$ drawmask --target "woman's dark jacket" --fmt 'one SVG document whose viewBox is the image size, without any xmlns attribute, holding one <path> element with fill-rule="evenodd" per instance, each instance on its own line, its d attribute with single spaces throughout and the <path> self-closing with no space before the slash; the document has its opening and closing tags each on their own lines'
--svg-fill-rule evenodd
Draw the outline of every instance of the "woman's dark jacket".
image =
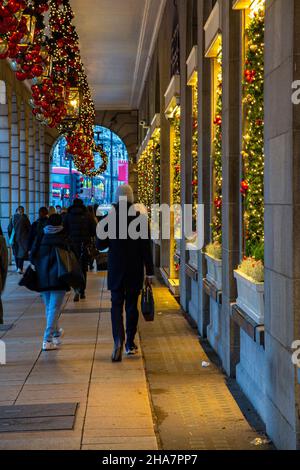
<svg viewBox="0 0 300 470">
<path fill-rule="evenodd" d="M 44 234 L 41 239 L 36 239 L 33 245 L 30 256 L 30 261 L 35 267 L 37 272 L 38 282 L 37 291 L 41 292 L 50 291 L 68 291 L 70 290 L 69 286 L 61 282 L 58 278 L 58 265 L 56 252 L 56 248 L 68 249 L 70 242 L 65 232 L 64 231 L 54 234 Z"/>
<path fill-rule="evenodd" d="M 148 276 L 154 275 L 154 270 L 151 245 L 150 231 L 148 229 L 148 239 L 139 238 L 135 240 L 130 238 L 128 234 L 126 239 L 119 239 L 119 227 L 118 223 L 119 217 L 119 205 L 116 205 L 117 235 L 116 239 L 97 240 L 97 248 L 103 250 L 109 247 L 108 260 L 108 290 L 115 291 L 124 289 L 130 289 L 138 291 L 142 289 L 144 280 L 145 271 Z M 130 224 L 141 214 L 137 213 L 136 216 L 128 216 L 127 232 Z"/>
<path fill-rule="evenodd" d="M 29 237 L 31 226 L 30 222 L 28 218 L 25 214 L 21 215 L 16 213 L 12 218 L 8 227 L 8 232 L 9 238 L 11 235 L 14 228 L 15 231 L 13 247 L 13 251 L 16 258 L 26 259 L 28 255 L 28 245 Z"/>
<path fill-rule="evenodd" d="M 37 237 L 41 237 L 43 233 L 43 231 L 48 222 L 48 217 L 41 217 L 32 224 L 29 236 L 28 243 L 28 249 L 30 252 L 32 248 L 35 240 Z"/>
<path fill-rule="evenodd" d="M 8 268 L 8 252 L 5 239 L 0 228 L 0 296 L 4 289 L 7 276 Z"/>
</svg>

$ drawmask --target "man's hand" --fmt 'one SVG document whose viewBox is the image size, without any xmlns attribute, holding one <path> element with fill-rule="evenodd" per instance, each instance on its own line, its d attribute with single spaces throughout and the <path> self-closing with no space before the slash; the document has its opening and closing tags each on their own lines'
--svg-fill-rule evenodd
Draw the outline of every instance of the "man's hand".
<svg viewBox="0 0 300 470">
<path fill-rule="evenodd" d="M 145 286 L 147 287 L 151 287 L 152 285 L 153 280 L 152 277 L 146 276 L 145 281 Z"/>
</svg>

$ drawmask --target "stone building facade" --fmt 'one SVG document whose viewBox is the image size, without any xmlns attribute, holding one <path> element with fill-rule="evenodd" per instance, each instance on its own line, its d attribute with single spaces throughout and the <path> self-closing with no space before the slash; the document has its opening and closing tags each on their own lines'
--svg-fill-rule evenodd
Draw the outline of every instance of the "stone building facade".
<svg viewBox="0 0 300 470">
<path fill-rule="evenodd" d="M 250 315 L 240 304 L 235 272 L 245 255 L 245 215 L 241 183 L 244 169 L 242 156 L 245 133 L 245 116 L 243 86 L 245 68 L 246 28 L 249 12 L 260 0 L 167 0 L 151 64 L 138 111 L 98 111 L 96 123 L 112 129 L 125 141 L 131 161 L 130 180 L 138 197 L 138 187 L 143 189 L 149 177 L 139 170 L 139 162 L 154 158 L 148 167 L 153 178 L 151 193 L 155 202 L 170 204 L 179 199 L 181 205 L 199 203 L 204 209 L 204 247 L 212 241 L 212 215 L 218 213 L 221 221 L 222 259 L 212 262 L 203 250 L 190 250 L 191 240 L 159 239 L 153 242 L 156 268 L 198 329 L 200 335 L 208 340 L 221 359 L 223 368 L 227 375 L 235 378 L 264 421 L 268 435 L 280 449 L 300 449 L 300 372 L 293 360 L 293 343 L 300 339 L 300 240 L 299 232 L 300 156 L 300 106 L 292 102 L 292 84 L 300 79 L 300 43 L 299 39 L 300 13 L 299 0 L 265 0 L 264 5 L 264 142 L 260 152 L 264 154 L 264 210 L 260 215 L 264 222 L 264 283 L 247 282 L 255 295 L 263 288 L 263 316 Z M 24 205 L 31 220 L 35 219 L 39 207 L 49 202 L 49 161 L 52 147 L 57 137 L 54 131 L 39 125 L 32 117 L 29 104 L 30 92 L 26 86 L 15 80 L 14 75 L 5 61 L 0 62 L 0 215 L 2 228 L 6 231 L 9 219 L 19 204 Z M 221 139 L 221 163 L 222 176 L 221 195 L 216 198 L 216 168 L 211 165 L 218 118 L 222 124 Z M 221 115 L 216 119 L 218 90 L 222 97 Z"/>
</svg>

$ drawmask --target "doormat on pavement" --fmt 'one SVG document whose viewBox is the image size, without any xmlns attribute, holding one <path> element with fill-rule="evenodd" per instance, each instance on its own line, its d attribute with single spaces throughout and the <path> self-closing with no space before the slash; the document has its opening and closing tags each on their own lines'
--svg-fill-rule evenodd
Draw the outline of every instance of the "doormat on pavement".
<svg viewBox="0 0 300 470">
<path fill-rule="evenodd" d="M 98 313 L 102 310 L 98 308 L 97 309 L 93 308 L 78 308 L 76 309 L 69 309 L 63 310 L 62 314 L 64 315 L 67 314 L 100 314 Z"/>
<path fill-rule="evenodd" d="M 0 433 L 15 432 L 61 430 L 72 430 L 74 427 L 75 420 L 78 403 L 61 403 L 57 404 L 22 405 L 4 406 L 0 407 Z"/>
</svg>

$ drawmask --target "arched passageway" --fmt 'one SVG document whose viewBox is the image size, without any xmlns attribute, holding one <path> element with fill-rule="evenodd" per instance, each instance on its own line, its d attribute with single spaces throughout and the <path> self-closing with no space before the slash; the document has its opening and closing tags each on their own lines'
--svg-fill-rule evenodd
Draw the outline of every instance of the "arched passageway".
<svg viewBox="0 0 300 470">
<path fill-rule="evenodd" d="M 118 186 L 122 184 L 128 183 L 128 152 L 125 144 L 121 138 L 113 131 L 103 126 L 96 125 L 94 128 L 94 139 L 97 145 L 101 145 L 108 156 L 108 164 L 105 172 L 99 176 L 93 177 L 84 176 L 77 170 L 74 164 L 72 155 L 68 154 L 66 140 L 63 136 L 59 137 L 54 145 L 51 153 L 50 184 L 50 194 L 49 199 L 51 205 L 61 205 L 67 208 L 75 198 L 79 197 L 83 200 L 85 204 L 111 204 L 115 191 Z M 95 161 L 96 169 L 102 162 L 100 154 L 95 154 Z"/>
</svg>

